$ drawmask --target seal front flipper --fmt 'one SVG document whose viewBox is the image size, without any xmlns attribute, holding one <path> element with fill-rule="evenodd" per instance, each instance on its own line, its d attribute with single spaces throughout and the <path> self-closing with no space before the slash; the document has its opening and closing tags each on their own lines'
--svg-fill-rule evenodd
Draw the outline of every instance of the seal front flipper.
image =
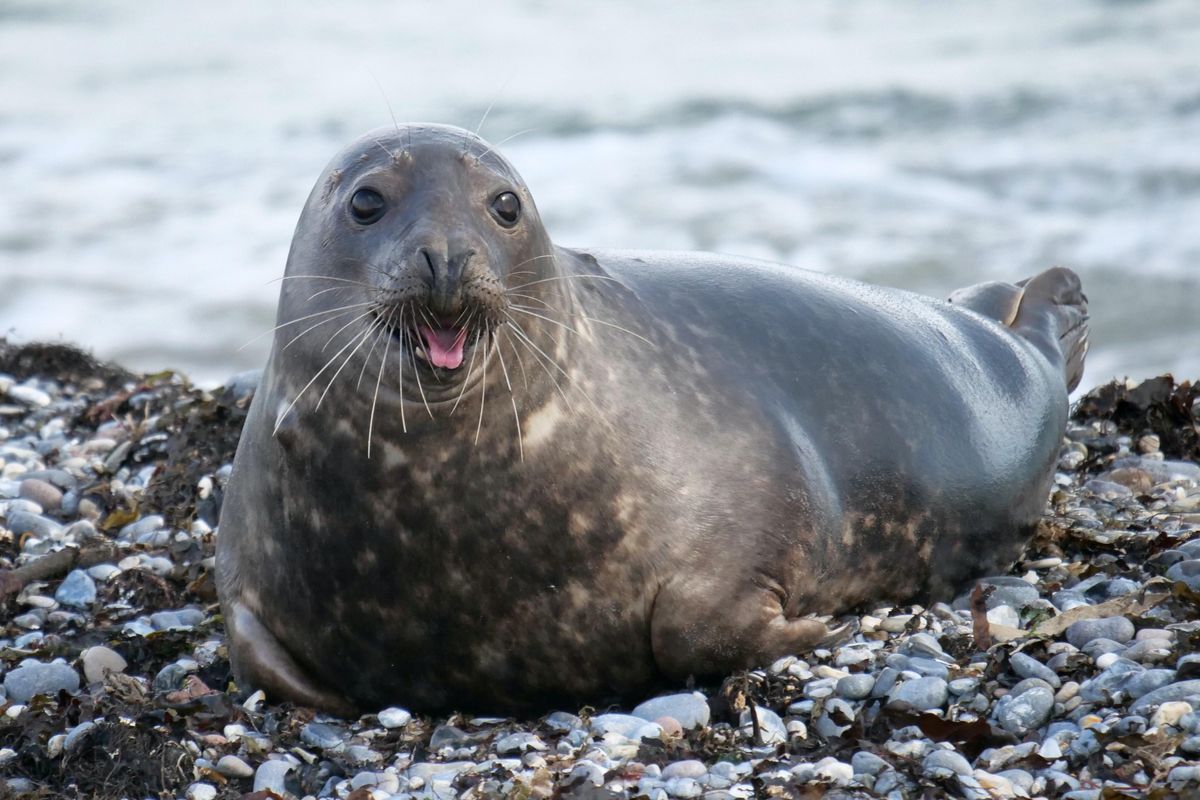
<svg viewBox="0 0 1200 800">
<path fill-rule="evenodd" d="M 842 630 L 833 630 L 818 620 L 790 615 L 785 611 L 785 596 L 779 584 L 772 579 L 759 575 L 746 587 L 743 577 L 720 581 L 730 592 L 713 591 L 714 586 L 690 577 L 664 585 L 655 600 L 651 622 L 651 647 L 658 669 L 669 678 L 683 680 L 690 676 L 726 675 L 732 671 L 770 664 L 780 657 L 810 651 L 834 639 Z"/>
<path fill-rule="evenodd" d="M 230 602 L 225 616 L 232 667 L 238 681 L 301 705 L 314 707 L 348 718 L 357 717 L 357 709 L 347 699 L 336 693 L 320 688 L 286 651 L 277 639 L 242 602 Z"/>
<path fill-rule="evenodd" d="M 1063 267 L 1054 267 L 1015 284 L 987 282 L 960 289 L 951 294 L 948 302 L 970 309 L 1000 322 L 1031 342 L 1053 361 L 1062 363 L 1068 391 L 1074 390 L 1081 378 L 1088 345 L 1087 300 L 1076 272 Z"/>
</svg>

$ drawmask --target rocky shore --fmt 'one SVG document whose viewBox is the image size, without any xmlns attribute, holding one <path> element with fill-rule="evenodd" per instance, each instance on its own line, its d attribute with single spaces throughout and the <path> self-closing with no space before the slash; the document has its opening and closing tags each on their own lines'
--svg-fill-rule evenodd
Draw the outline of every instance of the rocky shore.
<svg viewBox="0 0 1200 800">
<path fill-rule="evenodd" d="M 255 694 L 245 699 L 232 684 L 211 571 L 220 504 L 252 382 L 243 378 L 215 392 L 198 391 L 180 374 L 133 375 L 62 346 L 14 346 L 0 342 L 0 797 L 211 798 L 571 797 L 726 798 L 774 797 L 1159 798 L 1200 796 L 1200 388 L 1165 377 L 1134 385 L 1115 383 L 1094 389 L 1075 408 L 1044 523 L 1011 574 L 987 579 L 968 595 L 929 606 L 881 607 L 853 617 L 842 643 L 627 708 L 562 709 L 539 719 L 427 718 L 393 707 L 352 721 L 326 717 Z"/>
</svg>

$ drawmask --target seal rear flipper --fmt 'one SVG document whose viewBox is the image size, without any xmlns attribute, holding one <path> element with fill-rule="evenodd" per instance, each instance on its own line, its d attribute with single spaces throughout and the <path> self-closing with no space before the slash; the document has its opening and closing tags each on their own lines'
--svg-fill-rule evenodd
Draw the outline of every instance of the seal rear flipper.
<svg viewBox="0 0 1200 800">
<path fill-rule="evenodd" d="M 1068 392 L 1073 390 L 1081 379 L 1088 345 L 1087 300 L 1076 272 L 1063 267 L 1054 267 L 1015 284 L 988 282 L 960 289 L 951 294 L 949 302 L 972 310 L 998 321 L 1023 336 L 1054 361 L 1061 360 Z"/>
<path fill-rule="evenodd" d="M 317 708 L 347 718 L 356 718 L 358 714 L 355 705 L 339 694 L 319 687 L 286 651 L 278 640 L 243 603 L 232 602 L 226 614 L 226 623 L 230 646 L 230 655 L 234 673 L 240 683 L 245 683 L 301 705 Z"/>
</svg>

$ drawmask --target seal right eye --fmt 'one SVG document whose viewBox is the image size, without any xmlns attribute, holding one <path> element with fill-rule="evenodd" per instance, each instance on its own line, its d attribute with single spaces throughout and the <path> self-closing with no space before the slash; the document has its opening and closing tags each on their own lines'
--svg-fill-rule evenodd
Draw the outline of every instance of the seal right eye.
<svg viewBox="0 0 1200 800">
<path fill-rule="evenodd" d="M 370 224 L 382 217 L 386 207 L 385 198 L 377 191 L 370 188 L 361 188 L 355 192 L 350 201 L 350 212 L 354 219 L 361 224 Z"/>
</svg>

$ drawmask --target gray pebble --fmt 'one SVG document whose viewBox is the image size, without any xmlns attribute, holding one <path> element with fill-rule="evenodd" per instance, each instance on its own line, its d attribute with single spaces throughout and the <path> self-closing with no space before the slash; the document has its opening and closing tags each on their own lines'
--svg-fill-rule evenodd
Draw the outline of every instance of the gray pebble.
<svg viewBox="0 0 1200 800">
<path fill-rule="evenodd" d="M 710 719 L 710 710 L 706 697 L 698 692 L 676 694 L 653 698 L 642 703 L 633 709 L 632 715 L 648 721 L 653 721 L 663 716 L 671 717 L 678 721 L 684 730 L 688 730 L 706 726 Z"/>
<path fill-rule="evenodd" d="M 393 729 L 403 727 L 409 723 L 412 717 L 410 712 L 406 709 L 395 707 L 390 707 L 379 712 L 378 717 L 379 722 L 384 728 Z"/>
<path fill-rule="evenodd" d="M 310 746 L 321 749 L 331 749 L 336 748 L 343 744 L 344 731 L 332 725 L 325 723 L 312 722 L 307 724 L 301 729 L 300 736 L 302 741 Z"/>
<path fill-rule="evenodd" d="M 1141 697 L 1130 707 L 1129 712 L 1133 714 L 1145 715 L 1153 707 L 1169 701 L 1185 701 L 1193 697 L 1200 697 L 1200 679 L 1192 679 L 1174 683 L 1149 692 Z"/>
<path fill-rule="evenodd" d="M 225 755 L 220 758 L 215 766 L 217 772 L 227 777 L 238 778 L 249 778 L 255 774 L 254 769 L 242 759 L 233 755 Z"/>
<path fill-rule="evenodd" d="M 41 538 L 52 538 L 58 536 L 62 530 L 62 525 L 41 515 L 24 510 L 14 510 L 10 509 L 6 518 L 6 525 L 17 538 L 27 534 Z"/>
<path fill-rule="evenodd" d="M 1184 655 L 1178 659 L 1176 667 L 1177 679 L 1182 680 L 1200 678 L 1200 653 L 1192 653 Z"/>
<path fill-rule="evenodd" d="M 943 778 L 955 775 L 972 775 L 972 767 L 965 757 L 953 750 L 938 749 L 931 752 L 925 757 L 922 767 L 925 774 L 933 778 Z"/>
<path fill-rule="evenodd" d="M 36 478 L 25 477 L 21 482 L 19 490 L 19 496 L 32 501 L 36 503 L 46 510 L 55 511 L 61 507 L 64 493 L 57 487 L 47 481 Z"/>
<path fill-rule="evenodd" d="M 641 717 L 625 714 L 612 713 L 594 716 L 591 720 L 590 729 L 593 734 L 602 735 L 608 733 L 616 733 L 627 738 L 633 736 L 635 732 L 645 725 L 646 720 Z"/>
<path fill-rule="evenodd" d="M 63 742 L 63 751 L 69 753 L 73 751 L 82 743 L 82 741 L 96 726 L 94 722 L 88 721 L 80 724 L 68 731 Z"/>
<path fill-rule="evenodd" d="M 664 788 L 667 793 L 673 797 L 684 798 L 694 798 L 701 797 L 704 793 L 703 787 L 694 778 L 687 777 L 683 778 L 674 778 L 667 780 Z"/>
<path fill-rule="evenodd" d="M 1096 639 L 1106 638 L 1123 644 L 1128 642 L 1133 638 L 1135 631 L 1133 623 L 1125 617 L 1116 616 L 1100 619 L 1090 619 L 1080 620 L 1072 624 L 1067 628 L 1066 635 L 1068 642 L 1079 648 Z"/>
<path fill-rule="evenodd" d="M 895 686 L 889 693 L 888 707 L 903 710 L 923 711 L 941 708 L 946 702 L 948 695 L 948 685 L 944 679 L 937 677 L 923 677 L 913 680 L 909 680 Z"/>
<path fill-rule="evenodd" d="M 134 541 L 140 536 L 144 534 L 153 532 L 163 528 L 165 524 L 163 516 L 156 514 L 152 514 L 126 525 L 119 531 L 118 538 L 128 541 Z"/>
<path fill-rule="evenodd" d="M 157 692 L 169 692 L 179 689 L 189 672 L 186 668 L 176 663 L 171 663 L 164 666 L 156 675 L 153 682 L 153 689 Z"/>
<path fill-rule="evenodd" d="M 1034 687 L 1018 695 L 1010 694 L 1001 698 L 996 705 L 995 716 L 997 720 L 1004 729 L 1019 736 L 1023 736 L 1045 724 L 1049 718 L 1054 705 L 1053 692 L 1046 687 Z"/>
<path fill-rule="evenodd" d="M 1051 596 L 1051 601 L 1060 611 L 1065 612 L 1074 608 L 1092 605 L 1082 593 L 1070 589 L 1066 589 L 1055 592 Z"/>
<path fill-rule="evenodd" d="M 539 737 L 530 733 L 518 731 L 507 735 L 499 739 L 494 746 L 495 752 L 499 755 L 522 755 L 527 752 L 536 751 L 544 751 L 548 748 Z"/>
<path fill-rule="evenodd" d="M 1051 687 L 1056 689 L 1061 686 L 1061 680 L 1055 672 L 1030 656 L 1023 653 L 1014 653 L 1010 659 L 1010 664 L 1016 674 L 1024 678 L 1037 678 L 1043 680 Z"/>
<path fill-rule="evenodd" d="M 1166 686 L 1176 681 L 1176 675 L 1175 670 L 1167 669 L 1148 669 L 1143 671 L 1132 673 L 1123 687 L 1130 698 L 1135 700 L 1153 691 Z"/>
<path fill-rule="evenodd" d="M 855 753 L 851 760 L 851 764 L 855 775 L 877 775 L 884 770 L 892 768 L 888 762 L 876 755 L 867 751 L 860 751 Z"/>
<path fill-rule="evenodd" d="M 88 648 L 81 653 L 81 662 L 85 679 L 88 684 L 100 683 L 109 672 L 122 673 L 127 667 L 127 662 L 122 656 L 110 648 L 101 645 Z"/>
<path fill-rule="evenodd" d="M 1166 572 L 1166 576 L 1169 580 L 1182 582 L 1194 591 L 1200 591 L 1200 559 L 1192 559 L 1179 562 L 1171 566 Z"/>
<path fill-rule="evenodd" d="M 77 569 L 70 572 L 62 582 L 55 593 L 55 598 L 61 605 L 77 608 L 87 608 L 96 600 L 97 594 L 96 586 L 93 580 L 85 570 Z"/>
<path fill-rule="evenodd" d="M 80 687 L 80 679 L 78 673 L 70 666 L 62 662 L 44 663 L 28 660 L 5 675 L 4 686 L 8 699 L 17 703 L 27 703 L 35 696 L 41 694 L 54 695 L 61 691 L 76 693 Z"/>
<path fill-rule="evenodd" d="M 861 700 L 870 696 L 875 685 L 875 679 L 871 674 L 859 673 L 845 676 L 837 681 L 836 690 L 841 697 L 850 700 Z"/>
<path fill-rule="evenodd" d="M 909 635 L 899 650 L 905 655 L 928 658 L 946 658 L 945 654 L 939 642 L 931 634 L 923 632 L 917 632 Z"/>
<path fill-rule="evenodd" d="M 254 773 L 253 791 L 259 791 L 270 790 L 282 796 L 287 792 L 285 784 L 286 776 L 297 765 L 282 759 L 269 759 L 262 763 Z"/>
<path fill-rule="evenodd" d="M 578 716 L 566 712 L 556 711 L 546 716 L 544 724 L 553 731 L 564 732 L 581 729 L 583 726 L 583 722 Z"/>
<path fill-rule="evenodd" d="M 759 706 L 755 706 L 754 711 L 757 717 L 759 732 L 758 744 L 767 745 L 787 743 L 788 738 L 787 729 L 781 718 L 772 710 Z M 741 713 L 740 720 L 740 727 L 743 734 L 752 735 L 753 729 L 753 723 L 750 708 Z"/>
<path fill-rule="evenodd" d="M 684 777 L 699 778 L 705 775 L 709 771 L 704 763 L 698 760 L 691 759 L 671 763 L 661 769 L 661 775 L 662 779 L 666 780 L 677 777 Z"/>
</svg>

